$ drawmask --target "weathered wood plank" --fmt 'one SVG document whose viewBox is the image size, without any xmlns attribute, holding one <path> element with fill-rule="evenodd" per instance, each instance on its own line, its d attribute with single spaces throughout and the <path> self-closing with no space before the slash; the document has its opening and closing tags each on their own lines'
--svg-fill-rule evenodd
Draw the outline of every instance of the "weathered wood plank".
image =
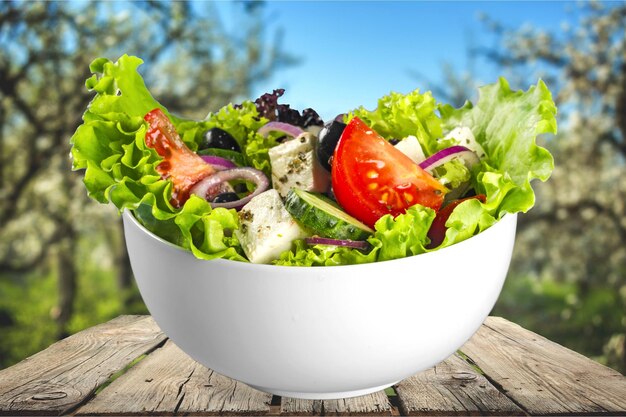
<svg viewBox="0 0 626 417">
<path fill-rule="evenodd" d="M 42 351 L 7 369 L 0 371 L 0 415 L 39 414 L 51 415 L 65 414 L 90 397 L 99 386 L 105 382 L 115 373 L 121 370 L 135 359 L 157 347 L 166 338 L 150 316 L 120 316 L 112 321 L 84 330 L 54 344 Z"/>
<path fill-rule="evenodd" d="M 455 354 L 433 368 L 409 377 L 398 384 L 395 388 L 399 398 L 399 404 L 402 415 L 525 415 L 524 411 L 515 405 L 510 399 L 500 392 L 482 375 L 471 367 L 466 361 Z"/>
<path fill-rule="evenodd" d="M 183 352 L 172 341 L 167 341 L 163 347 L 158 349 L 104 389 L 91 401 L 76 411 L 75 415 L 116 415 L 127 414 L 170 415 L 176 413 L 185 415 L 194 414 L 210 415 L 229 414 L 251 414 L 256 415 L 269 413 L 272 395 L 255 390 L 242 383 L 230 379 L 200 365 Z"/>
<path fill-rule="evenodd" d="M 333 400 L 307 400 L 283 397 L 281 403 L 281 415 L 392 415 L 393 408 L 384 390 L 367 395 L 343 399 Z"/>
<path fill-rule="evenodd" d="M 532 415 L 609 413 L 626 415 L 626 378 L 616 371 L 601 365 L 577 353 L 502 318 L 490 317 L 473 338 L 460 349 L 479 366 L 489 379 L 519 405 Z"/>
</svg>

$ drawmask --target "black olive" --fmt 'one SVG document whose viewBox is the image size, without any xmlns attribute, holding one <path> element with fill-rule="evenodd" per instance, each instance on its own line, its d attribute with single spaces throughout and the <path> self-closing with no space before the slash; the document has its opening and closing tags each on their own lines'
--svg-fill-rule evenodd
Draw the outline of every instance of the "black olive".
<svg viewBox="0 0 626 417">
<path fill-rule="evenodd" d="M 327 122 L 319 133 L 318 138 L 317 154 L 319 161 L 324 168 L 329 171 L 331 170 L 331 165 L 329 160 L 332 156 L 339 139 L 347 124 L 334 120 L 333 121 Z"/>
<path fill-rule="evenodd" d="M 238 183 L 233 186 L 234 191 L 237 193 L 245 193 L 249 191 L 248 188 L 248 186 L 244 183 Z"/>
<path fill-rule="evenodd" d="M 393 145 L 395 145 L 399 143 L 400 141 L 400 139 L 395 138 L 391 138 L 390 140 L 389 138 L 389 143 Z"/>
<path fill-rule="evenodd" d="M 236 201 L 240 199 L 238 195 L 236 193 L 232 192 L 227 192 L 219 194 L 213 199 L 212 203 L 222 203 Z"/>
<path fill-rule="evenodd" d="M 203 138 L 199 146 L 199 150 L 210 148 L 217 148 L 241 152 L 240 146 L 234 138 L 227 132 L 219 128 L 215 127 L 215 128 L 210 129 L 205 133 Z"/>
</svg>

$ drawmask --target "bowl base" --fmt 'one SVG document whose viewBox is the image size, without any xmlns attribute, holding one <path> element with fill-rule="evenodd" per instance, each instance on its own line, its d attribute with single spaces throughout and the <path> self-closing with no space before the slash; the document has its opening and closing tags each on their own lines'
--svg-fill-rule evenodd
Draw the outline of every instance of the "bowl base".
<svg viewBox="0 0 626 417">
<path fill-rule="evenodd" d="M 269 388 L 267 388 L 249 384 L 249 386 L 257 390 L 269 393 L 283 397 L 297 398 L 301 399 L 318 400 L 323 400 L 338 399 L 354 397 L 370 394 L 384 389 L 396 384 L 401 381 L 396 381 L 391 383 L 373 387 L 353 391 L 331 392 L 307 392 L 287 391 Z"/>
</svg>

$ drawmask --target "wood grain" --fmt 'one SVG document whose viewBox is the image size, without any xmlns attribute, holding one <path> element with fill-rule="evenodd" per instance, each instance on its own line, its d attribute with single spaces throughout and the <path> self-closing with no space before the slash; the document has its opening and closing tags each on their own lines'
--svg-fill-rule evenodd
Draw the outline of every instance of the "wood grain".
<svg viewBox="0 0 626 417">
<path fill-rule="evenodd" d="M 404 380 L 395 387 L 399 400 L 401 415 L 523 415 L 526 414 L 507 397 L 501 393 L 482 375 L 471 367 L 466 361 L 455 354 L 434 367 Z"/>
<path fill-rule="evenodd" d="M 357 397 L 335 400 L 307 400 L 284 397 L 282 397 L 281 410 L 281 415 L 392 415 L 393 408 L 387 396 L 383 390 L 367 395 Z"/>
<path fill-rule="evenodd" d="M 75 334 L 52 345 L 48 348 L 7 369 L 0 371 L 0 415 L 39 414 L 54 415 L 65 414 L 89 398 L 101 384 L 105 383 L 113 374 L 121 370 L 135 359 L 155 348 L 164 341 L 165 337 L 150 316 L 121 316 L 113 320 Z"/>
<path fill-rule="evenodd" d="M 531 415 L 608 413 L 620 415 L 626 414 L 626 378 L 616 371 L 601 365 L 577 353 L 502 318 L 489 317 L 476 335 L 464 345 L 461 349 L 487 376 L 496 386 Z"/>
<path fill-rule="evenodd" d="M 196 414 L 209 415 L 232 414 L 244 415 L 249 414 L 257 415 L 269 413 L 272 395 L 255 390 L 242 383 L 230 379 L 200 365 L 183 352 L 172 341 L 167 341 L 163 347 L 155 351 L 103 390 L 91 401 L 76 411 L 76 415 L 146 415 Z"/>
</svg>

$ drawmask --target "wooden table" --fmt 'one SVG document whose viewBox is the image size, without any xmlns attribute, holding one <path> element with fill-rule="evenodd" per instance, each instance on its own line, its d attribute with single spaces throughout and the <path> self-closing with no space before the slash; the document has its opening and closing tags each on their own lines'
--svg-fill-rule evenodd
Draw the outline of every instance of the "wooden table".
<svg viewBox="0 0 626 417">
<path fill-rule="evenodd" d="M 187 414 L 198 415 L 487 415 L 626 415 L 626 378 L 619 373 L 544 338 L 502 318 L 489 317 L 477 334 L 456 353 L 435 367 L 406 379 L 391 389 L 360 397 L 340 400 L 302 400 L 275 396 L 254 390 L 244 384 L 218 374 L 196 363 L 167 339 L 150 316 L 121 316 L 111 321 L 80 332 L 15 365 L 0 372 L 0 415 L 156 415 Z"/>
</svg>

